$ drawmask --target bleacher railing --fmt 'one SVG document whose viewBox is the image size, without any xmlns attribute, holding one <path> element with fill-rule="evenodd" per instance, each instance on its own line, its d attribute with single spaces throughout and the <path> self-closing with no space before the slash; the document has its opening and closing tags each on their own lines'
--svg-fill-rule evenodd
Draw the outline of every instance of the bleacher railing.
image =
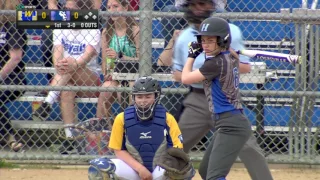
<svg viewBox="0 0 320 180">
<path fill-rule="evenodd" d="M 304 58 L 302 65 L 293 65 L 285 63 L 266 61 L 267 68 L 279 77 L 275 80 L 269 79 L 260 83 L 241 83 L 241 92 L 245 106 L 245 112 L 251 122 L 259 143 L 265 152 L 269 162 L 319 164 L 320 145 L 319 132 L 320 93 L 318 89 L 319 77 L 319 30 L 318 21 L 320 17 L 320 11 L 300 8 L 300 3 L 273 5 L 266 3 L 264 7 L 255 6 L 253 2 L 239 4 L 235 1 L 230 1 L 227 10 L 235 12 L 227 12 L 214 15 L 228 19 L 233 23 L 239 26 L 243 32 L 247 47 L 253 49 L 261 49 L 300 55 Z M 61 142 L 57 136 L 57 131 L 45 122 L 34 122 L 31 116 L 33 106 L 41 100 L 33 94 L 28 98 L 21 97 L 14 102 L 6 104 L 11 114 L 10 118 L 16 129 L 16 137 L 26 145 L 24 153 L 15 153 L 3 143 L 0 147 L 0 158 L 22 162 L 36 161 L 46 163 L 85 163 L 96 155 L 62 155 L 54 149 L 54 145 Z M 158 58 L 163 49 L 163 44 L 156 47 L 151 46 L 155 42 L 161 42 L 165 37 L 161 37 L 161 28 L 165 29 L 167 25 L 161 25 L 161 18 L 182 18 L 184 13 L 154 11 L 155 4 L 150 0 L 140 0 L 140 10 L 138 11 L 116 13 L 100 11 L 101 18 L 108 19 L 112 16 L 135 17 L 140 28 L 139 41 L 139 63 L 138 76 L 152 75 L 152 66 Z M 29 80 L 27 85 L 0 85 L 0 91 L 9 90 L 22 90 L 27 92 L 58 91 L 120 92 L 131 92 L 129 87 L 68 86 L 50 86 L 46 83 L 40 82 L 44 80 L 45 76 L 27 72 Z M 80 121 L 95 117 L 97 98 L 88 98 L 84 100 L 75 100 L 78 104 L 76 118 Z M 163 79 L 163 92 L 167 95 L 179 95 L 187 93 L 188 89 L 178 83 Z M 210 134 L 204 138 L 192 149 L 191 156 L 196 160 L 200 160 L 206 147 Z M 55 115 L 51 115 L 49 122 L 58 122 L 58 127 L 62 125 L 58 103 L 55 103 L 54 111 Z M 0 16 L 16 15 L 14 10 L 0 10 Z M 37 64 L 37 62 L 28 61 L 27 66 L 35 67 L 40 72 L 43 64 Z M 171 103 L 178 102 L 177 96 L 167 96 L 171 98 L 161 103 Z M 36 50 L 31 48 L 32 59 L 40 48 Z M 115 116 L 121 110 L 112 107 Z M 259 58 L 251 60 L 255 62 L 260 62 Z M 120 106 L 127 102 L 119 101 Z M 251 75 L 243 75 L 242 78 L 249 77 Z M 280 8 L 291 8 L 291 10 L 286 9 L 280 10 Z M 169 107 L 174 108 L 175 103 Z M 156 7 L 161 10 L 164 7 Z"/>
</svg>

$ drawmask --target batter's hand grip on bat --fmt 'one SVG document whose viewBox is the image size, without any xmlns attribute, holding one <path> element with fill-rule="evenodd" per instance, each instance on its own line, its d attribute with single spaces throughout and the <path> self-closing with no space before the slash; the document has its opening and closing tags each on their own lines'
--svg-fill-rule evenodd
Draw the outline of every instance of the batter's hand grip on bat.
<svg viewBox="0 0 320 180">
<path fill-rule="evenodd" d="M 266 51 L 254 50 L 240 50 L 236 52 L 239 54 L 241 54 L 252 58 L 256 58 L 264 60 L 268 60 L 285 62 L 301 64 L 302 62 L 302 57 L 297 55 L 291 55 L 282 53 L 278 53 Z"/>
</svg>

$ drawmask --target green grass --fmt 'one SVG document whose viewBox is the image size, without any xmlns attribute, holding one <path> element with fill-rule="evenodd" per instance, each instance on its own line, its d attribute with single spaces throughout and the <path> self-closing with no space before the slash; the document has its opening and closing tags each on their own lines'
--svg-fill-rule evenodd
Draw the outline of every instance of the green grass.
<svg viewBox="0 0 320 180">
<path fill-rule="evenodd" d="M 44 164 L 46 165 L 42 164 L 25 164 L 21 166 L 25 169 L 62 169 L 62 168 L 56 165 Z"/>
<path fill-rule="evenodd" d="M 53 165 L 47 164 L 49 165 L 37 164 L 25 164 L 21 166 L 20 165 L 8 162 L 7 163 L 4 159 L 0 159 L 0 168 L 19 168 L 21 167 L 27 169 L 63 169 L 59 166 L 57 165 Z M 200 164 L 200 162 L 198 161 L 194 161 L 192 162 L 195 169 L 198 169 Z"/>
<path fill-rule="evenodd" d="M 11 163 L 7 162 L 3 159 L 0 159 L 0 168 L 19 168 L 19 165 L 18 165 Z"/>
<path fill-rule="evenodd" d="M 8 162 L 7 163 L 4 159 L 0 159 L 0 168 L 15 168 L 32 169 L 60 169 L 62 168 L 56 165 L 52 165 L 48 164 L 45 165 L 41 164 L 22 164 L 20 165 Z"/>
</svg>

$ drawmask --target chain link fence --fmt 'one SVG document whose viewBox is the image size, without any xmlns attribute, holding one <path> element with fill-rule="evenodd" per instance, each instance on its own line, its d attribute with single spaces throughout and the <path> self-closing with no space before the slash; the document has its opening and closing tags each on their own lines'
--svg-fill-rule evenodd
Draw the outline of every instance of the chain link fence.
<svg viewBox="0 0 320 180">
<path fill-rule="evenodd" d="M 174 81 L 172 73 L 172 53 L 174 42 L 184 28 L 189 26 L 178 6 L 179 2 L 164 0 L 151 1 L 147 0 L 103 0 L 101 5 L 99 30 L 42 30 L 38 29 L 16 30 L 14 26 L 16 4 L 2 5 L 0 16 L 3 22 L 0 36 L 1 59 L 0 64 L 1 120 L 0 157 L 8 160 L 68 163 L 86 163 L 88 159 L 98 156 L 100 153 L 78 152 L 67 155 L 61 153 L 67 149 L 65 140 L 59 136 L 58 130 L 65 124 L 81 122 L 95 117 L 112 119 L 131 103 L 129 92 L 133 81 L 142 75 L 151 75 L 160 80 L 164 94 L 160 102 L 174 115 L 178 114 L 180 104 L 184 96 L 189 90 L 186 86 Z M 305 163 L 314 164 L 319 163 L 319 98 L 318 86 L 319 68 L 319 30 L 318 21 L 320 13 L 316 8 L 318 2 L 290 1 L 270 1 L 266 2 L 249 0 L 237 1 L 230 0 L 226 2 L 217 0 L 226 11 L 214 15 L 227 19 L 241 29 L 246 48 L 301 55 L 304 62 L 300 65 L 257 59 L 251 59 L 252 69 L 250 73 L 241 75 L 241 90 L 245 113 L 250 120 L 259 144 L 266 154 L 269 162 Z M 76 10 L 81 9 L 93 9 L 101 4 L 97 1 L 80 1 L 80 4 L 67 0 L 56 4 L 57 8 Z M 191 154 L 194 159 L 200 160 L 205 150 L 212 133 L 208 133 L 192 150 Z M 32 4 L 33 1 L 25 1 L 25 5 L 34 5 L 41 9 L 48 8 L 46 3 Z M 20 146 L 19 142 L 24 144 L 23 151 L 15 152 Z M 104 151 L 104 155 L 112 155 L 111 151 Z M 91 146 L 95 149 L 98 145 L 92 142 Z M 14 64 L 10 71 L 8 64 Z"/>
</svg>

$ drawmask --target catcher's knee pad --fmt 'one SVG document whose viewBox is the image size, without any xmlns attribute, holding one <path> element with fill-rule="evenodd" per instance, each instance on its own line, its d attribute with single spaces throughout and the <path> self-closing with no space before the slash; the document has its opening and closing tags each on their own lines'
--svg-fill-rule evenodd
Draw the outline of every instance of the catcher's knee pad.
<svg viewBox="0 0 320 180">
<path fill-rule="evenodd" d="M 117 179 L 115 173 L 116 167 L 115 165 L 110 159 L 106 158 L 99 158 L 92 160 L 89 162 L 90 164 L 88 171 L 89 180 L 115 180 Z"/>
</svg>

